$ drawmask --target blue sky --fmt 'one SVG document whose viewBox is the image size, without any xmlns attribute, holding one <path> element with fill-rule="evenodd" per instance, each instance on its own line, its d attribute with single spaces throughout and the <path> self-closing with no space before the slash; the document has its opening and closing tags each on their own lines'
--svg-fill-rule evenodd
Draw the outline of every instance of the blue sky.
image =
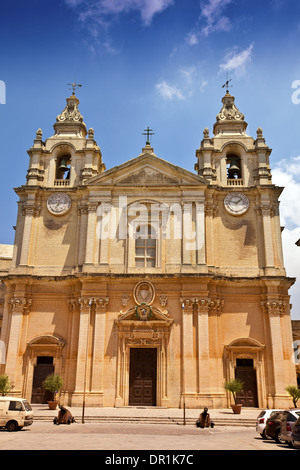
<svg viewBox="0 0 300 470">
<path fill-rule="evenodd" d="M 37 129 L 42 128 L 45 138 L 52 136 L 55 119 L 65 106 L 65 100 L 71 93 L 67 84 L 74 81 L 83 85 L 77 93 L 86 126 L 94 128 L 97 142 L 101 148 L 106 167 L 110 168 L 138 155 L 144 145 L 143 130 L 149 125 L 155 133 L 151 141 L 157 155 L 194 172 L 195 151 L 200 144 L 205 126 L 212 130 L 216 115 L 220 111 L 226 72 L 231 77 L 236 103 L 248 123 L 248 133 L 255 137 L 258 126 L 263 129 L 267 144 L 272 148 L 271 163 L 275 183 L 286 188 L 281 198 L 281 213 L 285 256 L 288 275 L 300 277 L 299 266 L 300 249 L 294 246 L 300 235 L 300 5 L 298 0 L 51 0 L 2 1 L 0 19 L 0 120 L 0 135 L 2 167 L 1 198 L 2 223 L 0 227 L 0 243 L 13 244 L 17 209 L 17 197 L 12 188 L 24 184 L 28 165 L 27 149 L 31 147 Z M 292 288 L 293 318 L 300 319 L 300 281 Z M 5 86 L 5 105 L 3 95 L 3 82 Z"/>
</svg>

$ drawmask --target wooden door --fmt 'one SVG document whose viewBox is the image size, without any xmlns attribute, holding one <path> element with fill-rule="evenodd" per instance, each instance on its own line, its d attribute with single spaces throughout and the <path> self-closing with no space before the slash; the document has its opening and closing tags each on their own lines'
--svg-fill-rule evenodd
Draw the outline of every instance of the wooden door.
<svg viewBox="0 0 300 470">
<path fill-rule="evenodd" d="M 37 357 L 37 364 L 34 369 L 33 382 L 31 403 L 36 404 L 42 404 L 48 401 L 53 399 L 52 393 L 44 389 L 43 383 L 47 376 L 54 373 L 53 357 L 42 357 Z"/>
<path fill-rule="evenodd" d="M 243 391 L 238 394 L 238 403 L 242 404 L 246 407 L 258 407 L 257 381 L 256 376 L 256 371 L 253 366 L 253 360 L 247 359 L 237 359 L 237 366 L 235 372 L 235 377 L 243 382 Z"/>
<path fill-rule="evenodd" d="M 157 350 L 154 348 L 131 348 L 130 353 L 129 391 L 129 405 L 134 406 L 156 406 L 156 389 L 157 367 Z"/>
</svg>

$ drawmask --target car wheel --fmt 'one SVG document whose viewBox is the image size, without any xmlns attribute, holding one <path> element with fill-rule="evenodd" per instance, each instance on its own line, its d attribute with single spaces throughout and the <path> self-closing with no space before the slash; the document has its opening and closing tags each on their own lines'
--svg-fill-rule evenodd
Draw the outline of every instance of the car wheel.
<svg viewBox="0 0 300 470">
<path fill-rule="evenodd" d="M 6 425 L 6 427 L 7 431 L 12 432 L 14 432 L 18 430 L 18 423 L 15 421 L 9 421 Z"/>
<path fill-rule="evenodd" d="M 276 438 L 275 439 L 277 443 L 284 444 L 287 442 L 281 438 L 281 434 L 280 431 L 276 434 Z"/>
</svg>

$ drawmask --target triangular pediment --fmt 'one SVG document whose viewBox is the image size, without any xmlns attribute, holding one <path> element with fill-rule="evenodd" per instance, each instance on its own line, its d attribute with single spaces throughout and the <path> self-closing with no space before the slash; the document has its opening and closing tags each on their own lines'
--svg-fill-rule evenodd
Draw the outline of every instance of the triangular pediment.
<svg viewBox="0 0 300 470">
<path fill-rule="evenodd" d="M 155 155 L 146 153 L 128 161 L 123 164 L 110 169 L 86 181 L 85 184 L 89 186 L 107 185 L 120 186 L 132 186 L 136 187 L 141 186 L 162 186 L 203 185 L 208 186 L 209 182 L 200 176 L 157 157 Z"/>
</svg>

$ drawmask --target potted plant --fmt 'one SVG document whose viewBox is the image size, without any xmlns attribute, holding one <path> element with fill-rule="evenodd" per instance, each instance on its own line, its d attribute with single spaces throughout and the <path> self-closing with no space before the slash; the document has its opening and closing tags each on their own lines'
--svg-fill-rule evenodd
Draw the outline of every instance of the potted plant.
<svg viewBox="0 0 300 470">
<path fill-rule="evenodd" d="M 240 414 L 241 410 L 242 404 L 237 403 L 237 394 L 243 390 L 243 381 L 242 383 L 239 379 L 235 379 L 229 381 L 225 383 L 224 388 L 228 391 L 232 393 L 234 401 L 234 404 L 231 404 L 232 409 L 235 415 L 236 414 Z"/>
<path fill-rule="evenodd" d="M 291 385 L 287 386 L 285 390 L 288 392 L 291 397 L 293 401 L 294 407 L 297 408 L 297 403 L 300 398 L 300 389 L 296 386 Z"/>
<path fill-rule="evenodd" d="M 13 387 L 13 385 L 11 384 L 9 376 L 6 374 L 2 374 L 4 375 L 0 375 L 0 394 L 1 396 L 5 396 L 10 392 Z"/>
<path fill-rule="evenodd" d="M 61 376 L 57 374 L 51 374 L 49 375 L 48 375 L 43 383 L 43 387 L 47 390 L 52 393 L 53 399 L 54 400 L 48 401 L 48 403 L 49 409 L 54 410 L 57 408 L 58 402 L 55 397 L 62 387 L 63 382 Z"/>
</svg>

